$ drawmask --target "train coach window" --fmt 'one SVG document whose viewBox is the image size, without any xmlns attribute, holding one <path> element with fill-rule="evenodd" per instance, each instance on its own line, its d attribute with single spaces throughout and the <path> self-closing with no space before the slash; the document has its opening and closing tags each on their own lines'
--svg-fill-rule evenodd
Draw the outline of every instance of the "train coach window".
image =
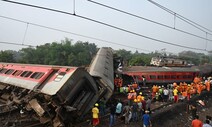
<svg viewBox="0 0 212 127">
<path fill-rule="evenodd" d="M 170 75 L 165 75 L 164 78 L 166 79 L 170 79 Z"/>
<path fill-rule="evenodd" d="M 28 77 L 33 73 L 30 71 L 25 71 L 19 76 L 24 77 Z"/>
<path fill-rule="evenodd" d="M 163 79 L 163 75 L 158 75 L 157 78 L 159 79 Z"/>
<path fill-rule="evenodd" d="M 11 75 L 15 76 L 19 76 L 23 71 L 19 70 L 17 70 Z"/>
<path fill-rule="evenodd" d="M 150 75 L 150 79 L 156 79 L 156 76 L 154 75 Z"/>
<path fill-rule="evenodd" d="M 63 78 L 66 73 L 64 72 L 60 72 L 55 79 L 55 81 L 59 81 Z"/>
<path fill-rule="evenodd" d="M 182 75 L 178 75 L 177 77 L 178 79 L 182 79 L 184 77 Z"/>
<path fill-rule="evenodd" d="M 186 79 L 189 77 L 187 75 L 183 75 L 183 78 Z"/>
<path fill-rule="evenodd" d="M 4 73 L 8 75 L 9 75 L 13 73 L 14 71 L 14 69 L 9 69 Z"/>
<path fill-rule="evenodd" d="M 171 75 L 171 79 L 176 79 L 178 77 L 175 75 Z"/>
<path fill-rule="evenodd" d="M 7 70 L 8 69 L 1 69 L 0 73 L 5 73 Z"/>
<path fill-rule="evenodd" d="M 45 74 L 43 72 L 35 72 L 29 77 L 35 79 L 39 79 Z"/>
<path fill-rule="evenodd" d="M 192 75 L 188 75 L 188 78 L 192 78 Z"/>
</svg>

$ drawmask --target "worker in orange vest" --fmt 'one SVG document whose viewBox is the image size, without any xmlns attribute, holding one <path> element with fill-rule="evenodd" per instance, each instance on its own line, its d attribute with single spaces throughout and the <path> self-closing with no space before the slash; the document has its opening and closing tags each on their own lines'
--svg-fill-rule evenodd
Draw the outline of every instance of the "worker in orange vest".
<svg viewBox="0 0 212 127">
<path fill-rule="evenodd" d="M 131 89 L 130 92 L 128 94 L 128 100 L 132 100 L 133 99 L 132 95 L 133 97 L 133 91 Z"/>
<path fill-rule="evenodd" d="M 191 85 L 189 83 L 186 90 L 187 92 L 187 100 L 190 100 L 191 96 Z"/>
<path fill-rule="evenodd" d="M 139 95 L 137 97 L 137 102 L 141 102 L 143 99 L 142 92 L 139 92 Z"/>
<path fill-rule="evenodd" d="M 122 87 L 123 81 L 124 80 L 120 78 L 118 81 L 118 86 L 119 88 Z"/>
<path fill-rule="evenodd" d="M 152 90 L 152 98 L 155 98 L 156 93 L 158 89 L 156 85 L 153 85 Z"/>
<path fill-rule="evenodd" d="M 206 83 L 206 86 L 207 91 L 210 91 L 210 80 L 209 80 L 207 81 L 206 81 L 205 85 Z"/>
</svg>

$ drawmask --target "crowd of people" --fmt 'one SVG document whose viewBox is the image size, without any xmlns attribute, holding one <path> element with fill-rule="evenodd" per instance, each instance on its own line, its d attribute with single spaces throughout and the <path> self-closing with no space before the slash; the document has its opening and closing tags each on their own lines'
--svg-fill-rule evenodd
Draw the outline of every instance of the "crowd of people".
<svg viewBox="0 0 212 127">
<path fill-rule="evenodd" d="M 190 100 L 191 96 L 196 95 L 196 94 L 200 95 L 203 90 L 205 90 L 210 91 L 211 87 L 211 78 L 206 79 L 208 80 L 202 81 L 204 80 L 200 77 L 195 77 L 193 82 L 191 84 L 183 83 L 178 84 L 174 82 L 173 84 L 168 84 L 168 85 L 164 87 L 163 85 L 161 86 L 153 85 L 152 90 L 152 98 L 158 101 L 172 101 L 177 102 L 184 99 Z"/>
<path fill-rule="evenodd" d="M 124 102 L 122 101 L 124 100 L 119 99 L 118 102 L 113 101 L 108 106 L 110 115 L 109 116 L 109 127 L 111 127 L 116 124 L 116 119 L 118 119 L 123 120 L 126 125 L 130 123 L 131 122 L 137 122 L 142 121 L 144 127 L 149 127 L 151 123 L 150 118 L 151 108 L 151 99 L 150 97 L 146 99 L 143 97 L 141 91 L 138 96 L 134 99 L 133 95 L 132 97 L 133 99 L 128 100 L 130 101 Z M 93 117 L 93 126 L 97 126 L 99 123 L 99 116 L 101 116 L 105 115 L 105 112 L 100 111 L 107 107 L 102 105 L 96 104 L 95 103 L 95 107 L 92 109 Z M 101 109 L 97 111 L 97 105 L 98 105 L 98 109 Z M 102 103 L 102 101 L 98 102 L 101 103 Z M 98 116 L 97 118 L 97 114 L 99 114 Z"/>
<path fill-rule="evenodd" d="M 93 114 L 93 126 L 95 126 L 99 124 L 99 116 L 96 115 L 100 113 L 100 117 L 106 114 L 105 108 L 109 109 L 109 127 L 111 127 L 116 124 L 116 119 L 120 119 L 124 121 L 124 124 L 128 124 L 131 122 L 138 122 L 142 121 L 143 127 L 149 127 L 151 126 L 151 122 L 150 118 L 151 114 L 151 106 L 153 101 L 171 102 L 176 103 L 182 100 L 187 99 L 185 100 L 190 100 L 192 96 L 196 95 L 200 95 L 203 90 L 211 91 L 212 78 L 211 77 L 204 80 L 204 79 L 200 77 L 196 77 L 193 82 L 193 83 L 189 84 L 185 83 L 178 83 L 180 84 L 175 83 L 166 85 L 153 85 L 152 88 L 151 95 L 143 95 L 139 85 L 135 83 L 133 83 L 130 85 L 119 88 L 119 92 L 124 93 L 127 97 L 123 100 L 118 99 L 118 102 L 113 101 L 115 102 L 110 103 L 110 105 L 106 106 L 106 101 L 102 100 L 99 102 L 100 106 L 97 103 L 95 106 L 92 110 Z M 212 117 L 208 116 L 204 123 L 197 118 L 199 118 L 197 114 L 196 113 L 196 109 L 195 105 L 191 105 L 190 109 L 191 111 L 193 121 L 191 122 L 192 127 L 212 127 L 212 123 L 211 118 Z M 123 101 L 126 100 L 128 101 Z"/>
</svg>

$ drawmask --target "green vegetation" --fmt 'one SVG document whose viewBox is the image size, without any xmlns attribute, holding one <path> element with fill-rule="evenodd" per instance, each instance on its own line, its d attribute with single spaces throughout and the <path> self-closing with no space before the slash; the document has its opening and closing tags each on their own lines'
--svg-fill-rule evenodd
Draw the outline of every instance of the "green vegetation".
<svg viewBox="0 0 212 127">
<path fill-rule="evenodd" d="M 19 52 L 15 51 L 8 50 L 4 51 L 0 51 L 0 61 L 3 62 L 8 62 L 34 64 L 54 65 L 71 66 L 88 66 L 98 50 L 97 46 L 93 43 L 83 42 L 79 41 L 75 43 L 72 42 L 72 40 L 65 38 L 67 39 L 60 41 L 62 42 L 57 42 L 47 43 L 44 45 L 37 46 L 36 48 L 28 47 L 30 48 L 24 48 L 18 51 Z M 202 53 L 197 53 L 190 51 L 185 51 L 181 52 L 177 55 L 168 54 L 164 53 L 162 54 L 158 52 L 154 52 L 146 54 L 144 53 L 140 53 L 137 51 L 133 53 L 124 49 L 120 49 L 120 50 L 115 51 L 116 55 L 115 57 L 122 58 L 123 61 L 125 65 L 138 66 L 142 66 L 149 65 L 152 57 L 161 56 L 161 55 L 169 57 L 180 58 L 178 59 L 183 59 L 195 65 L 199 65 L 207 63 L 212 63 L 212 53 L 209 53 L 209 55 L 206 55 Z"/>
</svg>

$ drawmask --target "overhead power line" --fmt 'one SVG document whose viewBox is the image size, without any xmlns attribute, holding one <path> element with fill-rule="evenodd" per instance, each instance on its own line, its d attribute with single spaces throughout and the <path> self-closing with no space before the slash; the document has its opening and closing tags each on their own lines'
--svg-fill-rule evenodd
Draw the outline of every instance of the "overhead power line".
<svg viewBox="0 0 212 127">
<path fill-rule="evenodd" d="M 36 46 L 24 44 L 14 43 L 12 42 L 0 41 L 0 43 L 5 44 L 13 45 L 24 46 L 32 47 L 36 47 Z"/>
<path fill-rule="evenodd" d="M 186 34 L 199 38 L 210 41 L 212 41 L 212 40 L 208 39 L 204 37 L 202 37 L 198 35 L 192 33 L 179 29 L 178 29 L 174 27 L 172 27 L 168 25 L 158 22 L 151 20 L 147 18 L 145 18 L 141 16 L 136 15 L 122 10 L 109 6 L 95 1 L 90 0 L 86 0 L 88 1 L 101 6 L 114 10 L 128 15 L 141 19 L 145 20 L 152 23 L 165 27 L 171 29 L 181 32 L 185 34 Z"/>
<path fill-rule="evenodd" d="M 101 39 L 93 37 L 80 34 L 79 34 L 72 32 L 59 29 L 47 26 L 42 25 L 29 22 L 28 22 L 21 20 L 5 16 L 0 15 L 1 18 L 3 18 L 19 22 L 29 24 L 31 25 L 40 27 L 52 30 L 61 32 L 74 35 L 77 36 L 78 36 L 91 39 L 99 41 L 104 42 L 111 44 L 117 45 L 133 49 L 144 51 L 149 52 L 154 52 L 149 50 L 148 50 L 135 47 L 122 44 L 114 42 Z"/>
<path fill-rule="evenodd" d="M 100 24 L 113 28 L 118 30 L 123 31 L 127 33 L 128 33 L 138 36 L 151 40 L 162 43 L 175 46 L 183 48 L 191 49 L 195 50 L 204 51 L 208 51 L 205 49 L 203 49 L 191 47 L 182 45 L 176 44 L 170 42 L 157 39 L 147 36 L 134 32 L 118 27 L 102 22 L 97 20 L 93 19 L 83 16 L 75 14 L 74 14 L 67 12 L 63 11 L 50 8 L 43 7 L 29 4 L 18 2 L 7 0 L 1 0 L 3 1 L 16 4 L 32 7 L 41 9 L 51 11 L 60 13 L 69 15 L 73 16 L 87 20 Z"/>
<path fill-rule="evenodd" d="M 180 15 L 177 13 L 159 4 L 151 0 L 146 0 L 148 1 L 162 9 L 175 16 L 189 24 L 198 29 L 202 31 L 211 35 L 212 35 L 212 33 L 209 33 L 212 32 L 212 30 L 206 29 L 208 28 L 201 26 L 203 25 L 198 25 L 200 24 L 196 23 L 193 21 L 181 15 Z M 206 32 L 209 31 L 210 31 L 210 32 Z M 205 31 L 206 30 L 208 31 Z"/>
</svg>

